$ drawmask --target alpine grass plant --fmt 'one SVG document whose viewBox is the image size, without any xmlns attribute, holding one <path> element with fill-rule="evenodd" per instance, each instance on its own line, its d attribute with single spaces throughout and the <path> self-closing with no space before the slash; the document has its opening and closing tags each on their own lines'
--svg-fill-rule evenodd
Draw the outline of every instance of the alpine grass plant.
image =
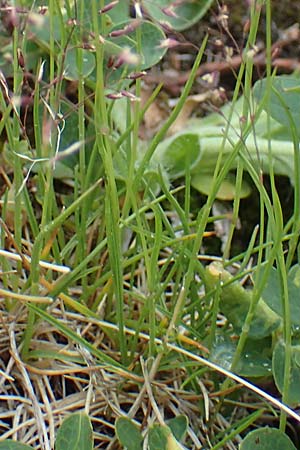
<svg viewBox="0 0 300 450">
<path fill-rule="evenodd" d="M 208 36 L 201 42 L 188 80 L 171 114 L 149 141 L 140 138 L 143 118 L 163 87 L 157 86 L 143 105 L 140 100 L 147 70 L 160 63 L 170 45 L 180 44 L 180 32 L 200 19 L 213 2 L 165 1 L 49 1 L 47 7 L 26 0 L 1 3 L 0 97 L 1 171 L 1 393 L 1 449 L 71 449 L 114 448 L 141 449 L 218 448 L 241 449 L 296 448 L 286 433 L 288 424 L 292 437 L 300 418 L 294 409 L 299 403 L 299 266 L 297 253 L 300 225 L 299 126 L 299 90 L 297 77 L 276 77 L 271 70 L 271 0 L 253 2 L 250 9 L 250 27 L 231 102 L 206 118 L 188 120 L 179 132 L 167 136 L 185 106 L 207 46 Z M 259 194 L 260 216 L 244 252 L 232 256 L 231 247 L 239 216 L 240 204 L 250 187 Z M 218 198 L 233 199 L 232 217 L 222 255 L 206 253 L 206 237 L 213 236 L 212 226 L 227 217 L 212 212 Z M 253 56 L 262 12 L 266 23 L 266 78 L 253 85 Z M 285 224 L 276 182 L 276 174 L 288 175 L 294 188 L 294 212 Z M 202 206 L 195 210 L 196 190 L 208 194 Z M 263 185 L 266 171 L 270 179 L 270 190 Z"/>
</svg>

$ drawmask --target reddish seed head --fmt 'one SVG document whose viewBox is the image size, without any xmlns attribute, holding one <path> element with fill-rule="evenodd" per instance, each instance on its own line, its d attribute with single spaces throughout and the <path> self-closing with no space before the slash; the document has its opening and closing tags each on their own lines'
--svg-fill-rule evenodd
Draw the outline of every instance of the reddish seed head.
<svg viewBox="0 0 300 450">
<path fill-rule="evenodd" d="M 135 21 L 134 19 L 131 23 L 127 25 L 122 29 L 112 31 L 109 35 L 111 37 L 117 37 L 130 34 L 132 32 L 136 30 L 136 29 L 140 24 L 141 23 L 140 20 L 136 19 Z"/>
<path fill-rule="evenodd" d="M 248 34 L 251 26 L 251 21 L 248 19 L 245 23 L 243 28 L 243 32 L 244 34 Z"/>
<path fill-rule="evenodd" d="M 113 1 L 106 5 L 101 9 L 97 12 L 100 14 L 106 13 L 107 12 L 114 8 L 119 2 L 120 1 L 116 0 L 114 1 Z"/>
<path fill-rule="evenodd" d="M 70 18 L 69 20 L 68 18 L 67 25 L 70 26 L 74 26 L 78 25 L 78 23 L 76 19 L 74 18 Z"/>
<path fill-rule="evenodd" d="M 139 101 L 140 99 L 136 96 L 130 92 L 126 91 L 127 90 L 122 90 L 121 93 L 123 97 L 127 97 L 128 98 L 132 101 Z"/>
<path fill-rule="evenodd" d="M 165 7 L 161 9 L 164 14 L 169 17 L 173 18 L 177 18 L 179 17 L 174 10 L 174 8 L 172 5 L 168 7 Z"/>
<path fill-rule="evenodd" d="M 96 50 L 95 46 L 86 42 L 87 43 L 83 43 L 82 48 L 88 50 L 94 51 Z"/>
<path fill-rule="evenodd" d="M 110 37 L 118 37 L 126 34 L 126 29 L 122 29 L 118 30 L 115 30 L 110 33 L 109 34 Z"/>
<path fill-rule="evenodd" d="M 167 39 L 161 41 L 159 48 L 169 48 L 167 49 L 173 48 L 181 44 L 180 43 L 180 42 L 176 40 L 171 38 L 167 38 Z"/>
<path fill-rule="evenodd" d="M 14 28 L 18 27 L 19 23 L 19 18 L 17 13 L 22 11 L 18 10 L 14 7 L 6 7 L 4 8 L 3 9 L 3 16 L 1 25 L 4 25 L 6 30 L 10 33 L 12 33 Z"/>
<path fill-rule="evenodd" d="M 119 57 L 113 64 L 113 68 L 116 69 L 120 68 L 124 63 L 125 62 L 123 58 L 121 57 Z"/>
<path fill-rule="evenodd" d="M 135 80 L 139 78 L 141 78 L 146 75 L 147 75 L 147 72 L 146 71 L 142 71 L 140 72 L 132 73 L 127 76 L 126 78 L 131 80 Z"/>
<path fill-rule="evenodd" d="M 48 7 L 46 6 L 40 6 L 38 9 L 39 14 L 41 15 L 45 15 L 47 13 L 48 9 Z"/>
<path fill-rule="evenodd" d="M 162 28 L 165 32 L 173 32 L 174 30 L 170 23 L 166 21 L 159 21 L 159 23 Z"/>
<path fill-rule="evenodd" d="M 128 48 L 124 48 L 122 52 L 121 52 L 117 61 L 114 66 L 115 68 L 119 67 L 123 64 L 135 65 L 139 63 L 139 56 L 136 54 L 132 53 L 132 51 Z"/>
<path fill-rule="evenodd" d="M 112 94 L 108 94 L 107 93 L 106 98 L 110 99 L 115 100 L 123 98 L 123 97 L 122 93 L 110 93 Z"/>
<path fill-rule="evenodd" d="M 128 33 L 135 31 L 137 29 L 141 22 L 142 21 L 138 19 L 134 19 L 136 20 L 133 20 L 130 24 L 125 27 L 128 31 Z"/>
<path fill-rule="evenodd" d="M 110 56 L 107 62 L 107 68 L 112 68 L 114 64 L 114 58 L 111 56 Z"/>
<path fill-rule="evenodd" d="M 273 59 L 277 58 L 280 54 L 281 53 L 281 49 L 277 47 L 278 48 L 276 48 L 273 50 L 271 55 L 272 59 Z"/>
<path fill-rule="evenodd" d="M 24 70 L 25 66 L 25 62 L 23 54 L 21 50 L 19 49 L 17 49 L 17 53 L 18 63 L 21 69 Z"/>
</svg>

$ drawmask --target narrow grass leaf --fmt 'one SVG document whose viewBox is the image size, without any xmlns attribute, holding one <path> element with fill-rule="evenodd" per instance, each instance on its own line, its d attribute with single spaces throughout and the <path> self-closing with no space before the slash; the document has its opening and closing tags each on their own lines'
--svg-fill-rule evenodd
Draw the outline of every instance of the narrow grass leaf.
<svg viewBox="0 0 300 450">
<path fill-rule="evenodd" d="M 98 359 L 112 368 L 122 368 L 121 364 L 111 358 L 100 350 L 96 348 L 91 344 L 79 335 L 46 312 L 32 304 L 28 304 L 28 308 L 41 317 L 49 323 L 50 323 L 63 333 L 67 337 L 74 343 L 76 343 L 86 349 L 92 354 L 98 358 Z"/>
</svg>

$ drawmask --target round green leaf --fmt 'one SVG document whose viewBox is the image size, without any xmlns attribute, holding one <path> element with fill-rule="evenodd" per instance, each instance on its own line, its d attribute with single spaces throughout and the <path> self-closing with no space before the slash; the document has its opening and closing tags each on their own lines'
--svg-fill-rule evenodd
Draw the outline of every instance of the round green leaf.
<svg viewBox="0 0 300 450">
<path fill-rule="evenodd" d="M 288 287 L 289 297 L 291 316 L 292 324 L 300 326 L 300 305 L 299 300 L 300 278 L 300 265 L 296 263 L 290 270 L 288 274 Z"/>
<path fill-rule="evenodd" d="M 168 426 L 164 426 L 155 424 L 150 428 L 148 436 L 148 442 L 149 450 L 182 450 L 182 446 L 178 443 Z"/>
<path fill-rule="evenodd" d="M 297 450 L 288 436 L 278 429 L 265 427 L 267 428 L 261 428 L 257 430 L 250 432 L 242 442 L 239 447 L 239 450 Z"/>
<path fill-rule="evenodd" d="M 27 70 L 31 70 L 35 73 L 40 60 L 45 60 L 46 62 L 50 51 L 50 19 L 47 13 L 44 15 L 37 14 L 28 28 L 25 53 L 26 57 L 26 66 Z M 52 16 L 53 26 L 53 37 L 56 42 L 61 42 L 61 19 L 57 16 Z M 55 46 L 55 53 L 58 48 L 59 47 Z"/>
<path fill-rule="evenodd" d="M 75 48 L 67 50 L 65 64 L 64 78 L 71 80 L 78 80 L 79 76 L 78 68 L 77 63 L 77 49 Z M 82 75 L 84 78 L 91 74 L 95 67 L 95 59 L 94 54 L 90 51 L 86 50 L 82 50 Z"/>
<path fill-rule="evenodd" d="M 116 433 L 119 440 L 123 447 L 129 450 L 142 450 L 142 444 L 143 440 L 142 435 L 140 431 L 137 426 L 133 422 L 133 421 L 125 417 L 119 417 L 116 422 Z"/>
<path fill-rule="evenodd" d="M 272 340 L 271 336 L 268 336 L 263 339 L 257 341 L 251 339 L 247 339 L 240 361 L 238 365 L 238 371 L 239 375 L 246 377 L 264 377 L 272 375 L 272 367 L 271 354 L 270 349 L 272 345 Z"/>
<path fill-rule="evenodd" d="M 9 439 L 1 442 L 0 443 L 0 450 L 32 450 L 34 449 L 30 446 L 29 446 Z"/>
<path fill-rule="evenodd" d="M 276 312 L 279 316 L 283 318 L 284 314 L 283 314 L 281 293 L 280 280 L 280 274 L 276 268 L 272 268 L 269 275 L 267 282 L 263 291 L 262 297 L 269 307 Z M 300 307 L 299 300 L 300 278 L 300 265 L 296 263 L 290 270 L 288 274 L 288 289 L 290 310 L 291 320 L 292 324 L 296 326 L 300 326 Z"/>
<path fill-rule="evenodd" d="M 286 75 L 277 76 L 272 79 L 272 89 L 270 93 L 270 103 L 265 105 L 266 111 L 278 122 L 289 128 L 291 124 L 291 120 L 289 114 L 291 115 L 296 125 L 297 125 L 300 114 L 300 79 Z M 254 96 L 259 101 L 263 98 L 269 86 L 267 79 L 264 79 L 257 82 L 254 87 Z"/>
<path fill-rule="evenodd" d="M 170 429 L 168 427 L 156 424 L 149 429 L 148 438 L 149 449 L 152 450 L 167 450 L 168 438 L 168 437 L 171 433 Z"/>
<path fill-rule="evenodd" d="M 82 413 L 74 413 L 65 419 L 62 424 L 58 431 L 55 443 L 55 450 L 93 450 L 93 432 L 91 423 L 89 418 L 86 414 Z"/>
<path fill-rule="evenodd" d="M 226 179 L 223 180 L 217 193 L 216 198 L 220 200 L 233 200 L 237 195 L 236 188 L 235 175 L 231 173 L 228 173 Z M 205 195 L 209 195 L 213 187 L 213 174 L 205 173 L 198 173 L 192 175 L 191 182 L 192 186 L 197 190 Z M 238 194 L 240 198 L 244 198 L 250 195 L 251 191 L 249 184 L 243 180 L 242 183 L 241 190 Z"/>
<path fill-rule="evenodd" d="M 174 0 L 143 0 L 143 6 L 154 19 L 161 22 L 166 22 L 174 29 L 180 31 L 190 27 L 201 19 L 211 5 L 214 0 L 205 0 L 187 1 L 183 2 L 179 5 L 174 7 Z"/>
<path fill-rule="evenodd" d="M 50 36 L 50 17 L 49 13 L 42 15 L 38 14 L 34 16 L 35 18 L 30 25 L 30 29 L 29 38 L 36 42 L 38 42 L 41 46 L 45 48 L 49 48 Z M 58 42 L 61 41 L 61 18 L 56 15 L 51 18 L 53 22 L 53 36 L 54 40 Z"/>
<path fill-rule="evenodd" d="M 122 0 L 106 13 L 110 18 L 113 24 L 118 24 L 119 22 L 123 22 L 124 20 L 128 20 L 130 17 L 130 1 L 128 0 Z M 105 5 L 109 4 L 112 0 L 105 0 Z M 92 9 L 93 8 L 85 8 L 88 9 L 91 13 Z"/>
<path fill-rule="evenodd" d="M 199 135 L 193 132 L 178 133 L 173 137 L 164 140 L 158 147 L 154 156 L 155 161 L 165 169 L 172 180 L 178 177 L 183 176 L 188 168 L 192 169 L 199 159 L 201 154 L 200 150 Z"/>
<path fill-rule="evenodd" d="M 300 371 L 299 367 L 300 355 L 300 345 L 291 345 L 291 366 L 289 380 L 289 391 L 287 401 L 288 404 L 292 405 L 300 403 Z M 278 389 L 281 393 L 283 392 L 284 380 L 284 369 L 286 349 L 285 343 L 283 341 L 279 341 L 274 348 L 272 364 L 273 366 L 273 373 L 276 385 Z"/>
<path fill-rule="evenodd" d="M 121 0 L 110 10 L 98 15 L 98 23 L 99 29 L 101 34 L 103 34 L 103 22 L 106 28 L 112 26 L 113 26 L 130 18 L 130 0 Z M 94 18 L 93 15 L 93 9 L 91 6 L 91 2 L 86 1 L 82 4 L 83 8 L 83 22 L 85 31 L 90 30 L 91 32 L 94 28 L 93 23 Z M 105 0 L 105 6 L 109 4 L 113 0 Z M 100 1 L 98 1 L 99 8 L 103 7 L 102 6 Z"/>
<path fill-rule="evenodd" d="M 270 350 L 271 344 L 271 337 L 267 337 L 260 340 L 255 340 L 247 339 L 244 350 L 237 367 L 236 370 L 239 375 L 245 377 L 264 377 L 272 375 L 272 366 Z M 231 365 L 236 351 L 236 343 L 232 340 L 230 336 L 222 335 L 217 337 L 210 354 L 210 359 L 222 367 L 229 370 L 231 369 Z"/>
<path fill-rule="evenodd" d="M 144 70 L 157 64 L 162 58 L 166 52 L 166 48 L 161 47 L 161 43 L 166 37 L 164 33 L 160 27 L 148 21 L 141 21 L 139 25 L 141 38 L 140 69 Z M 124 49 L 129 50 L 134 55 L 138 55 L 136 37 L 136 29 L 135 29 L 127 34 L 116 37 L 111 37 L 107 39 L 106 52 L 110 51 L 109 43 L 113 44 L 114 48 L 119 48 L 121 53 Z M 114 31 L 125 29 L 134 23 L 134 19 L 132 19 L 118 24 L 114 27 L 110 29 L 110 33 Z M 136 65 L 129 65 L 133 70 Z"/>
<path fill-rule="evenodd" d="M 175 438 L 179 441 L 183 439 L 186 433 L 188 425 L 188 420 L 187 416 L 183 415 L 179 415 L 167 421 L 168 426 L 171 430 Z"/>
</svg>

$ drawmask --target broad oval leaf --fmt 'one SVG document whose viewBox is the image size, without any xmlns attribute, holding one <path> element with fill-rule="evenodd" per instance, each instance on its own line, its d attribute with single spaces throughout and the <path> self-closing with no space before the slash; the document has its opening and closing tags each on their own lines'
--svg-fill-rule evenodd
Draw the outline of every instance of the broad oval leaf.
<svg viewBox="0 0 300 450">
<path fill-rule="evenodd" d="M 272 83 L 272 89 L 270 93 L 270 101 L 269 105 L 263 105 L 267 112 L 278 122 L 290 128 L 291 124 L 291 116 L 297 126 L 300 115 L 300 79 L 286 75 L 274 77 L 271 81 Z M 255 98 L 259 101 L 263 98 L 269 86 L 267 78 L 256 82 L 253 90 Z"/>
<path fill-rule="evenodd" d="M 148 21 L 141 21 L 139 25 L 138 24 L 141 37 L 141 59 L 139 68 L 143 70 L 153 66 L 159 62 L 165 54 L 167 49 L 161 46 L 161 43 L 166 37 L 164 33 L 160 27 Z M 113 46 L 121 51 L 125 49 L 134 55 L 138 55 L 137 44 L 137 32 L 134 26 L 132 31 L 125 35 L 111 37 L 107 39 L 107 43 L 111 42 Z M 115 31 L 125 29 L 129 27 L 133 24 L 135 19 L 130 19 L 130 20 L 119 23 L 108 31 L 111 33 Z M 137 65 L 136 64 L 132 64 L 133 68 Z M 109 44 L 106 49 L 109 51 Z"/>
<path fill-rule="evenodd" d="M 244 349 L 236 369 L 237 373 L 241 376 L 246 377 L 264 377 L 272 375 L 272 366 L 270 349 L 272 344 L 271 337 L 267 337 L 258 341 L 256 340 L 247 339 Z M 235 355 L 237 344 L 232 340 L 231 336 L 221 335 L 217 335 L 216 340 L 210 354 L 210 360 L 216 363 L 227 370 L 231 370 L 231 365 Z"/>
<path fill-rule="evenodd" d="M 239 450 L 297 450 L 288 436 L 278 429 L 266 427 L 255 430 L 249 433 L 239 446 Z"/>
<path fill-rule="evenodd" d="M 169 428 L 165 426 L 166 427 L 160 426 L 162 425 L 154 424 L 149 430 L 148 437 L 148 441 L 149 449 L 152 450 L 167 450 L 168 441 L 168 437 L 171 432 Z"/>
<path fill-rule="evenodd" d="M 291 320 L 292 324 L 296 326 L 300 326 L 300 305 L 299 300 L 300 278 L 300 265 L 296 263 L 290 270 L 288 274 L 288 290 Z M 284 317 L 282 306 L 281 292 L 280 281 L 280 274 L 276 268 L 272 268 L 270 272 L 269 277 L 263 291 L 262 297 L 269 307 L 276 312 L 279 316 Z"/>
<path fill-rule="evenodd" d="M 300 326 L 300 305 L 299 300 L 300 278 L 300 265 L 296 263 L 290 270 L 288 274 L 288 289 L 290 306 L 291 316 L 291 320 L 294 325 Z"/>
<path fill-rule="evenodd" d="M 130 17 L 130 0 L 121 0 L 111 9 L 105 13 L 99 14 L 98 19 L 98 24 L 101 35 L 103 32 L 103 23 L 106 28 L 115 25 L 129 19 Z M 82 4 L 83 8 L 83 22 L 85 31 L 88 30 L 93 31 L 93 9 L 91 6 L 91 2 L 87 1 Z M 104 3 L 106 7 L 112 0 L 105 0 Z M 98 2 L 100 9 L 102 6 L 100 1 Z"/>
<path fill-rule="evenodd" d="M 36 19 L 31 21 L 30 27 L 30 31 L 29 38 L 34 41 L 38 43 L 43 47 L 48 49 L 50 40 L 50 16 L 49 11 L 45 15 L 37 14 L 33 17 Z M 57 42 L 61 42 L 61 27 L 62 23 L 61 18 L 57 15 L 51 17 L 53 24 L 53 39 Z"/>
<path fill-rule="evenodd" d="M 198 22 L 212 4 L 213 0 L 200 0 L 189 2 L 190 1 L 181 2 L 178 6 L 174 5 L 174 0 L 144 0 L 142 3 L 147 12 L 156 20 L 162 22 L 166 22 L 174 29 L 180 31 L 188 28 Z"/>
<path fill-rule="evenodd" d="M 158 147 L 154 155 L 155 162 L 163 167 L 172 179 L 183 176 L 188 168 L 192 169 L 199 160 L 201 156 L 199 137 L 198 133 L 190 132 L 181 132 L 163 141 Z"/>
<path fill-rule="evenodd" d="M 150 428 L 148 436 L 148 442 L 149 450 L 182 450 L 183 448 L 180 443 L 176 440 L 169 427 L 161 425 L 155 424 Z"/>
<path fill-rule="evenodd" d="M 125 417 L 119 417 L 116 422 L 116 433 L 119 440 L 123 447 L 129 450 L 142 450 L 142 444 L 143 440 L 142 435 L 140 431 L 137 426 L 133 422 L 133 421 Z"/>
<path fill-rule="evenodd" d="M 300 369 L 299 365 L 300 357 L 300 345 L 291 345 L 291 366 L 289 378 L 289 388 L 288 397 L 286 401 L 290 405 L 294 405 L 300 403 Z M 278 389 L 281 393 L 283 392 L 284 380 L 284 368 L 286 351 L 286 347 L 284 341 L 279 341 L 274 348 L 272 364 L 273 368 L 273 373 L 276 385 Z"/>
<path fill-rule="evenodd" d="M 0 450 L 33 450 L 33 448 L 32 447 L 21 443 L 13 440 L 7 439 L 7 440 L 0 442 Z"/>
<path fill-rule="evenodd" d="M 238 195 L 240 198 L 244 198 L 250 195 L 251 189 L 248 183 L 243 179 L 240 192 L 237 194 L 236 189 L 236 179 L 234 174 L 228 173 L 226 177 L 221 184 L 219 189 L 215 197 L 220 200 L 232 200 Z M 205 195 L 209 195 L 213 187 L 213 173 L 200 173 L 193 174 L 191 179 L 191 183 L 194 188 Z"/>
<path fill-rule="evenodd" d="M 78 80 L 80 75 L 78 70 L 77 59 L 77 48 L 73 48 L 67 50 L 65 64 L 64 78 L 71 80 Z M 95 67 L 95 58 L 93 53 L 87 50 L 81 50 L 82 54 L 82 76 L 85 78 L 91 74 Z"/>
<path fill-rule="evenodd" d="M 65 419 L 62 424 L 57 433 L 55 444 L 55 450 L 93 450 L 93 432 L 91 422 L 89 418 L 86 414 L 82 413 L 74 413 Z"/>
<path fill-rule="evenodd" d="M 183 415 L 179 415 L 167 421 L 168 426 L 171 430 L 175 438 L 179 441 L 181 441 L 184 437 L 186 433 L 188 426 L 188 420 L 187 416 Z"/>
<path fill-rule="evenodd" d="M 125 20 L 128 20 L 130 17 L 130 1 L 128 0 L 122 0 L 106 13 L 110 18 L 112 22 L 112 23 L 116 24 Z M 105 5 L 109 4 L 112 0 L 105 0 Z M 89 9 L 91 13 L 91 8 L 86 8 Z"/>
</svg>

